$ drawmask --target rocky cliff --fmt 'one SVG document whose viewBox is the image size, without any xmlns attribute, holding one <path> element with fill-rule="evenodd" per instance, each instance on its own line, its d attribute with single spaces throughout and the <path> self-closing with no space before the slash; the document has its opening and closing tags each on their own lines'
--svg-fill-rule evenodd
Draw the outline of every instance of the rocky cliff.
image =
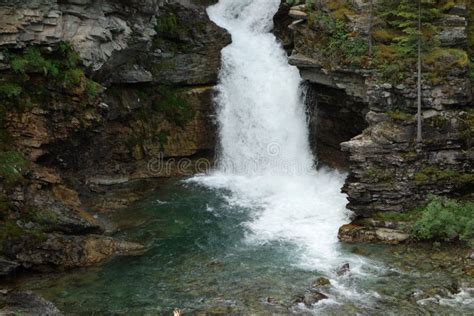
<svg viewBox="0 0 474 316">
<path fill-rule="evenodd" d="M 128 204 L 126 200 L 106 201 L 107 187 L 139 179 L 174 175 L 176 170 L 149 170 L 150 159 L 168 159 L 180 157 L 196 158 L 213 154 L 215 128 L 212 119 L 212 87 L 216 83 L 220 60 L 220 50 L 230 42 L 229 35 L 209 20 L 205 12 L 206 1 L 39 0 L 31 1 L 2 0 L 0 4 L 0 138 L 0 251 L 6 258 L 0 261 L 1 275 L 19 268 L 77 267 L 98 263 L 115 254 L 127 254 L 141 251 L 142 246 L 102 236 L 104 228 L 90 210 L 103 211 Z"/>
<path fill-rule="evenodd" d="M 422 11 L 422 143 L 417 143 L 417 63 L 416 44 L 402 20 L 406 17 L 397 4 L 401 1 L 373 1 L 373 7 L 368 0 L 356 1 L 318 1 L 311 9 L 302 5 L 291 8 L 289 15 L 294 19 L 290 27 L 295 44 L 289 61 L 298 67 L 304 80 L 309 82 L 309 109 L 312 114 L 311 125 L 314 149 L 322 162 L 348 169 L 349 175 L 343 190 L 349 197 L 348 207 L 359 217 L 370 217 L 381 212 L 406 212 L 423 203 L 430 194 L 454 197 L 465 197 L 473 193 L 474 173 L 472 86 L 470 70 L 469 40 L 474 37 L 468 22 L 473 10 L 469 1 L 435 1 L 430 11 Z"/>
</svg>

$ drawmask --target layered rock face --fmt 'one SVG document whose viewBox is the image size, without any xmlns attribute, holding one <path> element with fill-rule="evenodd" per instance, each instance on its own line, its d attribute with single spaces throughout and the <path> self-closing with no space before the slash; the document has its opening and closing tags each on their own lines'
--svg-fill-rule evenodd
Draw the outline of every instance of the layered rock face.
<svg viewBox="0 0 474 316">
<path fill-rule="evenodd" d="M 416 78 L 416 51 L 404 60 L 400 56 L 400 45 L 396 39 L 405 33 L 393 28 L 393 21 L 389 22 L 381 12 L 386 8 L 387 2 L 375 1 L 371 19 L 369 1 L 319 1 L 319 7 L 308 11 L 302 6 L 289 11 L 295 21 L 289 26 L 293 33 L 295 47 L 289 61 L 298 67 L 303 78 L 309 82 L 309 94 L 315 96 L 309 99 L 309 109 L 312 114 L 311 125 L 314 148 L 322 161 L 328 163 L 338 161 L 337 165 L 349 168 L 349 175 L 343 190 L 348 196 L 350 202 L 348 206 L 359 217 L 369 217 L 377 212 L 402 212 L 407 211 L 425 201 L 429 194 L 459 197 L 472 193 L 474 181 L 474 150 L 472 146 L 473 127 L 472 94 L 469 72 L 467 3 L 462 1 L 440 8 L 440 13 L 429 22 L 435 33 L 425 45 L 432 45 L 423 52 L 422 64 L 423 70 L 422 92 L 423 140 L 419 145 L 416 141 L 417 83 Z M 372 56 L 368 55 L 369 32 L 372 38 Z"/>
<path fill-rule="evenodd" d="M 89 210 L 110 211 L 109 207 L 126 206 L 128 202 L 108 203 L 96 195 L 106 195 L 108 187 L 125 183 L 135 179 L 180 175 L 176 170 L 150 170 L 150 161 L 157 159 L 197 158 L 212 155 L 215 143 L 215 126 L 212 120 L 213 106 L 213 86 L 216 82 L 220 61 L 220 50 L 230 42 L 228 34 L 209 20 L 204 7 L 214 1 L 190 1 L 52 0 L 23 1 L 3 0 L 0 4 L 0 95 L 2 99 L 0 107 L 0 256 L 6 256 L 0 262 L 2 275 L 22 268 L 75 267 L 100 263 L 115 254 L 134 254 L 142 250 L 142 246 L 102 236 L 104 229 L 99 221 L 90 214 Z M 92 200 L 101 200 L 101 207 L 97 207 Z"/>
</svg>

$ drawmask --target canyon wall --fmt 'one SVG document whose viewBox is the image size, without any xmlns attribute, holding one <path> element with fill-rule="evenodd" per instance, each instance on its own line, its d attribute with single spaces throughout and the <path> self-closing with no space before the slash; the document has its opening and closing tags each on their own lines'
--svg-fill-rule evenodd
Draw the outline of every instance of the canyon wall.
<svg viewBox="0 0 474 316">
<path fill-rule="evenodd" d="M 115 254 L 129 254 L 139 252 L 142 246 L 103 236 L 104 228 L 92 211 L 105 212 L 127 205 L 129 197 L 108 201 L 106 195 L 109 187 L 141 179 L 176 175 L 176 170 L 151 171 L 148 164 L 154 159 L 213 157 L 216 127 L 213 121 L 213 87 L 216 83 L 220 64 L 220 50 L 230 42 L 230 36 L 208 19 L 204 8 L 213 1 L 40 0 L 28 1 L 2 0 L 0 4 L 0 81 L 0 276 L 18 269 L 85 266 L 100 262 Z"/>
<path fill-rule="evenodd" d="M 464 197 L 472 194 L 474 182 L 474 150 L 472 146 L 473 127 L 472 88 L 467 40 L 472 37 L 472 31 L 468 31 L 468 3 L 464 1 L 449 2 L 439 1 L 434 5 L 437 13 L 423 18 L 423 31 L 430 35 L 423 38 L 422 65 L 422 142 L 417 144 L 417 99 L 416 44 L 401 44 L 400 40 L 414 41 L 396 26 L 398 12 L 391 8 L 396 2 L 375 1 L 371 12 L 370 1 L 318 1 L 320 7 L 309 10 L 303 6 L 293 7 L 288 13 L 294 18 L 290 28 L 294 42 L 290 62 L 299 68 L 303 79 L 309 83 L 309 108 L 314 149 L 322 163 L 342 167 L 350 172 L 343 190 L 349 197 L 348 207 L 359 217 L 370 217 L 379 212 L 406 212 L 426 201 L 430 194 L 454 197 Z"/>
</svg>

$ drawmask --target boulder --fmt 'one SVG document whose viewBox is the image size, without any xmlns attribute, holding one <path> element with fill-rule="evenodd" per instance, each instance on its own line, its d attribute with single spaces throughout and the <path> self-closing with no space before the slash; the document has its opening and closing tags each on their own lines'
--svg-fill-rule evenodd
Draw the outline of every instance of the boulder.
<svg viewBox="0 0 474 316">
<path fill-rule="evenodd" d="M 348 275 L 346 274 L 350 273 L 350 267 L 349 263 L 347 263 L 343 265 L 337 269 L 336 274 L 339 276 Z"/>
<path fill-rule="evenodd" d="M 309 307 L 317 303 L 322 300 L 328 299 L 328 296 L 320 292 L 314 291 L 315 292 L 306 293 L 304 297 L 303 302 L 305 305 Z"/>
<path fill-rule="evenodd" d="M 55 234 L 51 234 L 44 237 L 44 240 L 38 240 L 31 237 L 24 237 L 19 240 L 11 241 L 6 243 L 6 252 L 8 256 L 13 258 L 27 268 L 37 269 L 42 270 L 52 266 L 63 268 L 72 268 L 92 266 L 103 262 L 117 255 L 134 255 L 141 254 L 144 250 L 144 246 L 136 243 L 129 242 L 118 240 L 113 238 L 96 235 L 80 236 L 68 236 Z"/>
<path fill-rule="evenodd" d="M 329 279 L 322 277 L 319 278 L 313 281 L 311 285 L 312 289 L 323 287 L 326 287 L 331 285 L 331 283 Z"/>
<path fill-rule="evenodd" d="M 52 303 L 46 300 L 40 296 L 30 291 L 25 292 L 13 292 L 2 295 L 0 293 L 0 307 L 4 307 L 0 309 L 0 315 L 34 315 L 57 316 L 62 315 L 59 309 Z"/>
</svg>

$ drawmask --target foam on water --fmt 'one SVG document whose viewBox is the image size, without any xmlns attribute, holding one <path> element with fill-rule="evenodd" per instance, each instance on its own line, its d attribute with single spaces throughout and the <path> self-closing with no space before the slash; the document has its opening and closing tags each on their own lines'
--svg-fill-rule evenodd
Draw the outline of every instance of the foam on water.
<svg viewBox="0 0 474 316">
<path fill-rule="evenodd" d="M 246 242 L 255 245 L 277 242 L 292 243 L 298 251 L 298 264 L 302 267 L 332 274 L 338 265 L 350 259 L 342 257 L 338 248 L 337 233 L 339 227 L 348 221 L 348 213 L 345 207 L 346 199 L 340 192 L 345 176 L 337 172 L 322 170 L 316 171 L 308 140 L 308 131 L 304 104 L 302 100 L 301 79 L 298 70 L 288 64 L 286 53 L 271 32 L 273 25 L 272 18 L 279 8 L 280 0 L 222 0 L 208 9 L 209 16 L 215 23 L 224 28 L 232 35 L 232 43 L 222 51 L 222 66 L 216 101 L 220 141 L 218 170 L 212 174 L 192 179 L 211 188 L 225 189 L 230 191 L 228 203 L 253 210 L 251 218 L 245 225 L 248 229 Z M 351 260 L 358 266 L 359 261 L 355 256 Z"/>
</svg>

